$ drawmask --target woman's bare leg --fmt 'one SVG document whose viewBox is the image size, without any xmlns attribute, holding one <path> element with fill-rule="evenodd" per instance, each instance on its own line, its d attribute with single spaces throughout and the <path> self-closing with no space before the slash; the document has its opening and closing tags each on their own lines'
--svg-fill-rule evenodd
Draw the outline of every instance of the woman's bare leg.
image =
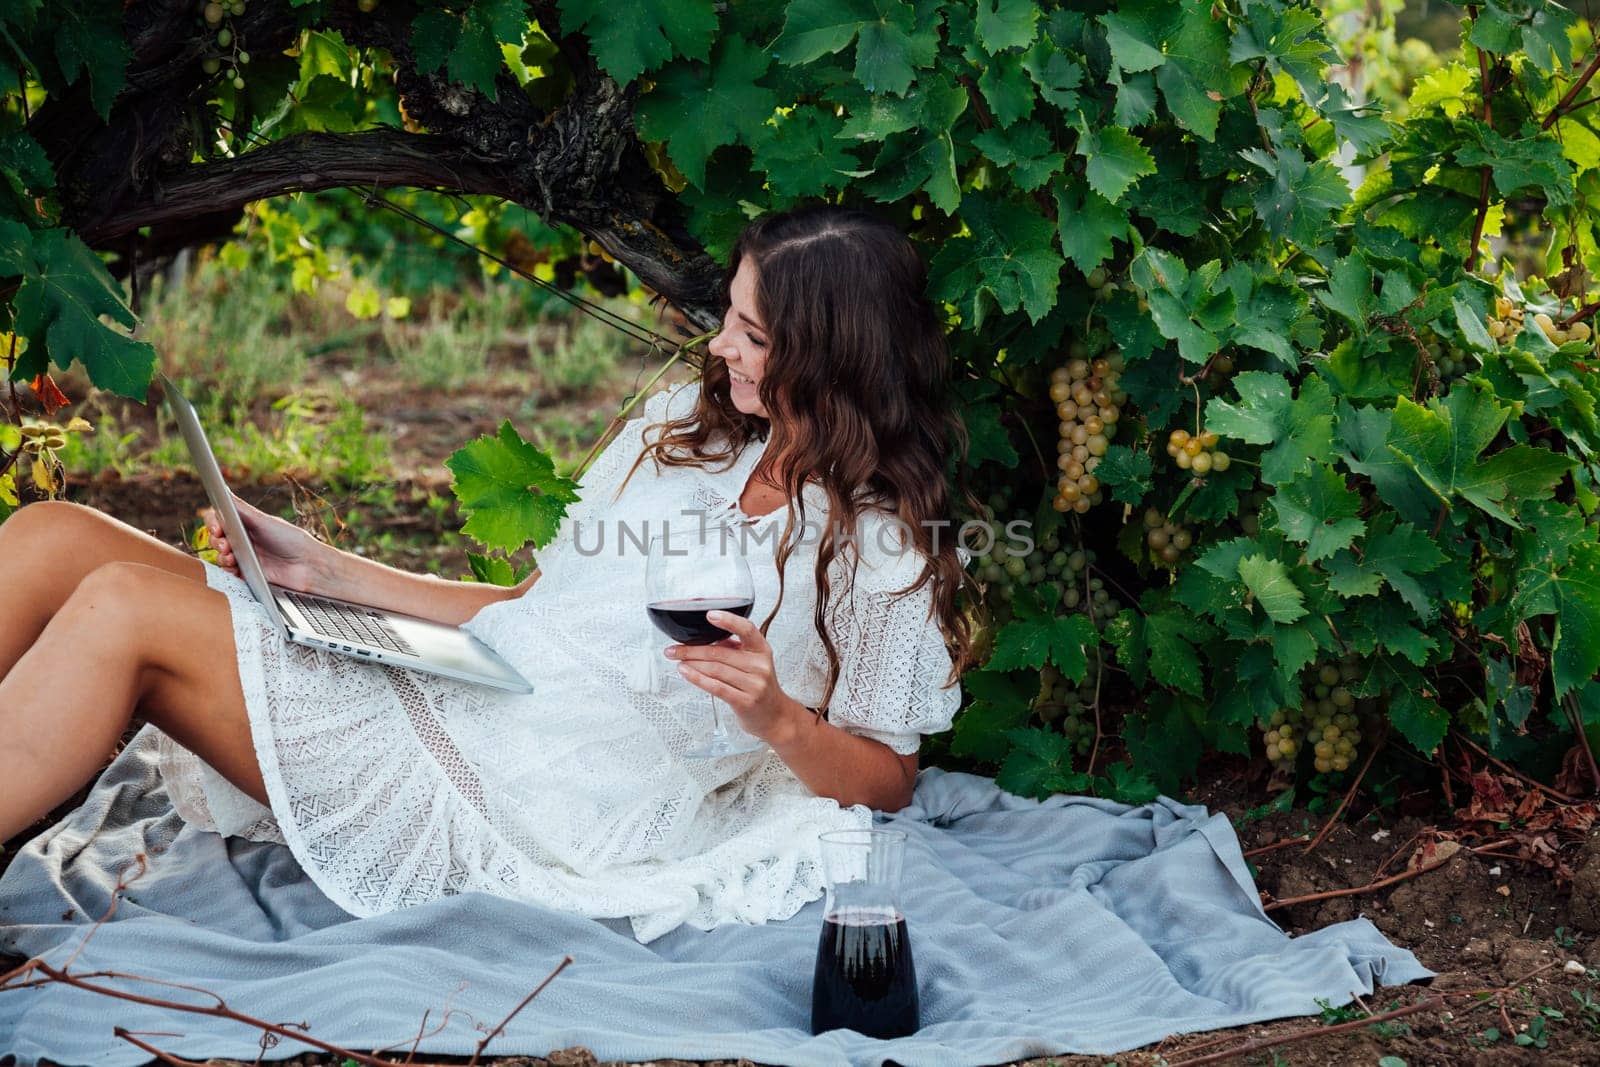
<svg viewBox="0 0 1600 1067">
<path fill-rule="evenodd" d="M 99 567 L 80 581 L 0 684 L 0 840 L 9 839 L 60 804 L 98 772 L 135 714 L 156 725 L 264 805 L 267 799 L 251 736 L 238 674 L 230 607 L 221 594 L 182 574 L 138 563 L 114 562 Z"/>
<path fill-rule="evenodd" d="M 6 605 L 0 616 L 0 680 L 5 678 L 86 576 L 106 563 L 127 562 L 146 565 L 199 582 L 205 581 L 200 561 L 96 510 L 71 503 L 48 501 L 25 506 L 0 526 L 0 597 Z"/>
</svg>

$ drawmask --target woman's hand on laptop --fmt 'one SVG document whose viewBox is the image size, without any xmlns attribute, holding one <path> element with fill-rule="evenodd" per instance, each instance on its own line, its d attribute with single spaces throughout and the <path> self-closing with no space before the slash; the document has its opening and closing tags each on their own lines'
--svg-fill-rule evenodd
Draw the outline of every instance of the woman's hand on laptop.
<svg viewBox="0 0 1600 1067">
<path fill-rule="evenodd" d="M 264 512 L 235 496 L 234 502 L 267 579 L 272 584 L 306 592 L 313 591 L 321 560 L 330 548 L 309 533 L 282 519 Z M 203 514 L 212 547 L 216 548 L 218 565 L 236 576 L 240 574 L 238 562 L 222 526 L 221 520 L 214 510 L 208 508 Z"/>
</svg>

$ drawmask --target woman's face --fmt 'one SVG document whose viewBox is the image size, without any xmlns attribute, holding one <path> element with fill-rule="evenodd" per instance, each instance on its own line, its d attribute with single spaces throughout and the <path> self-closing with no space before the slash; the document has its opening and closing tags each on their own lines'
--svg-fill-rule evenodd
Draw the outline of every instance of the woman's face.
<svg viewBox="0 0 1600 1067">
<path fill-rule="evenodd" d="M 730 304 L 720 331 L 708 344 L 709 352 L 725 361 L 730 374 L 730 390 L 732 403 L 741 412 L 763 418 L 769 417 L 760 399 L 758 385 L 762 379 L 770 338 L 755 309 L 756 268 L 748 256 L 741 262 L 730 287 Z"/>
</svg>

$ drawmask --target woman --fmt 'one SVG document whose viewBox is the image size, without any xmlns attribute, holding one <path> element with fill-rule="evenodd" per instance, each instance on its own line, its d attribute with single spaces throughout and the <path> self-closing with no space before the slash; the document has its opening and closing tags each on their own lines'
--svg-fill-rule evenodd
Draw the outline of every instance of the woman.
<svg viewBox="0 0 1600 1067">
<path fill-rule="evenodd" d="M 0 626 L 0 840 L 21 831 L 88 780 L 136 713 L 163 731 L 161 767 L 176 809 L 189 822 L 230 835 L 286 842 L 315 883 L 342 909 L 363 916 L 475 889 L 599 917 L 628 917 L 641 941 L 688 922 L 700 927 L 784 918 L 821 893 L 816 834 L 870 823 L 870 808 L 898 810 L 910 799 L 920 735 L 947 728 L 961 697 L 955 679 L 968 651 L 968 632 L 954 602 L 962 571 L 949 530 L 943 456 L 965 438 L 945 399 L 948 359 L 914 248 L 895 228 L 853 211 L 820 207 L 756 221 L 738 240 L 730 267 L 727 314 L 700 381 L 651 399 L 583 477 L 583 498 L 535 575 L 514 590 L 405 574 L 326 546 L 290 524 L 247 508 L 246 520 L 274 583 L 464 625 L 534 682 L 533 695 L 513 695 L 283 643 L 238 577 L 225 539 L 214 568 L 86 508 L 36 503 L 0 526 L 0 581 L 10 608 Z M 716 619 L 737 641 L 665 649 L 643 610 L 643 555 L 599 542 L 605 524 L 747 523 L 760 624 L 727 614 Z M 722 759 L 683 759 L 704 719 L 705 692 L 724 700 L 770 749 Z"/>
</svg>

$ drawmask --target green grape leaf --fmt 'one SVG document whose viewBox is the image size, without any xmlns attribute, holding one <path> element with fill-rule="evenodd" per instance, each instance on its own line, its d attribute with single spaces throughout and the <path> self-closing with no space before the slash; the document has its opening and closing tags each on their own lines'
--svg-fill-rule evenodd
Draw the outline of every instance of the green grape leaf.
<svg viewBox="0 0 1600 1067">
<path fill-rule="evenodd" d="M 1017 188 L 1029 192 L 1043 185 L 1060 170 L 1066 159 L 1065 153 L 1054 151 L 1049 132 L 1033 122 L 1006 129 L 992 128 L 973 137 L 971 143 L 995 163 L 1001 166 Z"/>
<path fill-rule="evenodd" d="M 1231 339 L 1236 343 L 1259 349 L 1274 355 L 1286 371 L 1298 370 L 1299 356 L 1295 344 L 1314 348 L 1320 340 L 1320 329 L 1310 311 L 1310 302 L 1301 286 L 1285 277 L 1256 273 L 1247 262 L 1236 262 L 1220 278 L 1233 291 L 1237 305 Z"/>
<path fill-rule="evenodd" d="M 1371 529 L 1360 547 L 1359 557 L 1352 551 L 1341 551 L 1327 565 L 1330 589 L 1342 597 L 1375 596 L 1386 581 L 1424 621 L 1432 620 L 1438 608 L 1415 576 L 1429 573 L 1444 563 L 1446 558 L 1430 538 L 1408 523 L 1395 521 L 1390 515 L 1381 515 L 1374 519 Z"/>
<path fill-rule="evenodd" d="M 1555 569 L 1545 560 L 1520 574 L 1513 608 L 1524 618 L 1547 614 L 1556 616 L 1550 650 L 1552 674 L 1558 698 L 1592 680 L 1600 670 L 1600 544 L 1590 543 L 1575 546 L 1565 567 Z"/>
<path fill-rule="evenodd" d="M 861 94 L 861 99 L 847 102 L 849 114 L 838 134 L 840 138 L 861 141 L 883 141 L 891 134 L 913 130 L 921 124 L 927 101 L 920 89 L 914 89 L 905 97 L 880 94 Z"/>
<path fill-rule="evenodd" d="M 1460 61 L 1454 61 L 1430 72 L 1417 80 L 1408 99 L 1408 107 L 1411 112 L 1419 115 L 1436 105 L 1448 117 L 1454 118 L 1464 114 L 1474 94 L 1472 89 L 1477 74 Z"/>
<path fill-rule="evenodd" d="M 1161 795 L 1161 791 L 1152 777 L 1143 770 L 1135 770 L 1130 763 L 1114 763 L 1106 768 L 1107 776 L 1103 781 L 1102 795 L 1108 796 L 1119 803 L 1136 806 L 1152 802 Z"/>
<path fill-rule="evenodd" d="M 1160 684 L 1197 696 L 1204 695 L 1200 660 L 1194 642 L 1202 642 L 1215 633 L 1209 625 L 1173 607 L 1145 614 L 1124 610 L 1106 626 L 1106 638 L 1117 648 L 1118 660 L 1141 685 L 1147 674 Z"/>
<path fill-rule="evenodd" d="M 446 72 L 451 81 L 475 87 L 491 99 L 497 99 L 496 77 L 505 67 L 505 61 L 492 27 L 478 15 L 483 6 L 481 0 L 470 11 L 462 26 L 460 35 L 447 60 Z"/>
<path fill-rule="evenodd" d="M 1153 462 L 1148 453 L 1135 450 L 1126 445 L 1114 444 L 1108 448 L 1095 472 L 1102 485 L 1109 488 L 1111 499 L 1137 507 L 1153 489 Z"/>
<path fill-rule="evenodd" d="M 1032 78 L 1025 72 L 1023 56 L 1016 54 L 1008 53 L 991 59 L 978 78 L 978 86 L 989 106 L 996 123 L 1004 128 L 1031 115 L 1036 101 L 1036 94 Z"/>
<path fill-rule="evenodd" d="M 1401 735 L 1421 753 L 1431 756 L 1443 739 L 1450 725 L 1450 714 L 1433 699 L 1435 694 L 1421 673 L 1411 665 L 1380 655 L 1372 659 L 1366 684 L 1375 691 L 1387 694 L 1389 719 Z"/>
<path fill-rule="evenodd" d="M 1022 309 L 1036 323 L 1054 306 L 1064 260 L 1054 247 L 1055 226 L 1034 207 L 976 192 L 964 199 L 963 217 L 971 233 L 970 238 L 947 240 L 930 265 L 930 295 L 957 305 L 974 328 L 983 325 L 986 295 L 1006 314 Z"/>
<path fill-rule="evenodd" d="M 995 462 L 1008 469 L 1014 468 L 1020 459 L 1008 436 L 1001 421 L 1001 413 L 997 404 L 990 402 L 969 402 L 962 407 L 962 417 L 967 430 L 969 443 L 967 463 L 974 468 L 984 462 Z"/>
<path fill-rule="evenodd" d="M 1279 374 L 1253 371 L 1236 374 L 1232 383 L 1240 398 L 1238 404 L 1213 396 L 1206 406 L 1206 428 L 1226 437 L 1260 445 L 1272 445 L 1261 457 L 1262 479 L 1272 485 L 1282 485 L 1315 462 L 1326 458 L 1332 448 L 1333 406 L 1327 383 L 1318 376 L 1309 376 L 1302 382 L 1299 396 L 1292 397 L 1289 381 Z"/>
<path fill-rule="evenodd" d="M 954 721 L 950 752 L 954 755 L 990 762 L 1001 762 L 1012 747 L 1008 736 L 1011 731 L 1025 726 L 1030 716 L 1030 709 L 1025 701 L 1010 703 L 994 703 L 977 698 L 960 712 Z"/>
<path fill-rule="evenodd" d="M 1180 356 L 1187 362 L 1203 364 L 1220 348 L 1223 336 L 1236 319 L 1237 297 L 1229 284 L 1219 284 L 1221 266 L 1219 260 L 1212 260 L 1191 273 L 1177 256 L 1156 248 L 1148 248 L 1133 261 L 1131 272 L 1133 282 L 1145 291 L 1151 317 L 1163 335 L 1177 342 Z M 1270 376 L 1281 382 L 1281 376 Z"/>
<path fill-rule="evenodd" d="M 1391 654 L 1403 656 L 1419 667 L 1426 664 L 1430 653 L 1439 648 L 1439 642 L 1404 619 L 1403 613 L 1393 610 L 1391 605 L 1378 600 L 1374 609 L 1375 617 L 1372 622 L 1371 631 L 1375 642 Z"/>
<path fill-rule="evenodd" d="M 951 83 L 936 82 L 925 89 L 919 85 L 912 93 L 912 97 L 922 96 L 922 116 L 914 132 L 896 134 L 887 139 L 873 164 L 873 172 L 860 186 L 867 194 L 880 201 L 895 203 L 921 188 L 941 211 L 954 215 L 962 200 L 955 164 L 955 148 L 951 131 L 970 101 L 965 90 Z"/>
<path fill-rule="evenodd" d="M 45 194 L 55 187 L 54 171 L 42 147 L 26 132 L 19 130 L 0 136 L 0 177 L 10 189 L 16 209 L 15 217 L 37 216 L 32 199 Z"/>
<path fill-rule="evenodd" d="M 423 9 L 412 22 L 410 38 L 418 70 L 425 74 L 444 68 L 447 77 L 454 82 L 475 87 L 494 100 L 497 96 L 496 78 L 506 68 L 501 43 L 520 44 L 528 25 L 526 0 L 479 0 L 460 15 L 436 8 Z M 346 81 L 350 63 L 349 50 L 332 34 L 312 34 L 309 45 L 301 54 L 300 74 L 303 82 L 312 83 L 323 74 L 342 84 Z M 336 118 L 331 122 L 320 119 L 305 126 L 309 128 L 351 129 L 348 121 Z M 330 97 L 320 106 L 337 117 L 342 100 L 324 91 Z"/>
<path fill-rule="evenodd" d="M 788 198 L 815 196 L 844 185 L 852 172 L 859 170 L 859 163 L 839 137 L 843 122 L 831 110 L 809 105 L 800 105 L 787 112 L 776 115 L 772 122 L 760 127 L 750 139 L 756 166 L 766 173 L 769 186 L 778 195 Z"/>
<path fill-rule="evenodd" d="M 737 37 L 725 37 L 716 47 L 710 64 L 678 59 L 661 71 L 652 90 L 641 98 L 635 108 L 635 120 L 641 135 L 648 140 L 665 142 L 679 171 L 697 188 L 704 188 L 706 164 L 715 148 L 740 141 L 750 145 L 778 105 L 777 93 L 757 83 L 771 63 L 758 48 Z"/>
<path fill-rule="evenodd" d="M 1230 39 L 1227 21 L 1213 18 L 1211 5 L 1201 0 L 1123 0 L 1114 14 L 1102 17 L 1114 66 L 1128 73 L 1152 71 L 1168 109 L 1180 125 L 1210 143 L 1215 137 L 1223 101 L 1242 92 L 1249 78 L 1246 68 L 1234 66 L 1228 55 Z"/>
<path fill-rule="evenodd" d="M 112 278 L 101 261 L 77 236 L 64 229 L 33 231 L 5 219 L 0 222 L 0 273 L 20 274 L 21 280 L 13 301 L 13 330 L 31 343 L 18 359 L 14 377 L 24 378 L 46 373 L 50 363 L 65 370 L 76 359 L 82 363 L 95 386 L 142 401 L 154 371 L 155 357 L 151 344 L 133 339 L 114 326 L 101 324 L 102 315 L 123 327 L 132 327 L 137 320 L 124 300 L 120 285 Z"/>
<path fill-rule="evenodd" d="M 1391 125 L 1383 116 L 1383 108 L 1378 103 L 1353 103 L 1340 83 L 1330 81 L 1326 83 L 1323 97 L 1314 104 L 1315 109 L 1327 119 L 1339 140 L 1350 143 L 1359 158 L 1368 157 L 1389 140 L 1392 133 Z"/>
<path fill-rule="evenodd" d="M 1522 48 L 1539 70 L 1548 73 L 1559 70 L 1567 63 L 1577 57 L 1572 38 L 1572 31 L 1577 21 L 1577 15 L 1569 6 L 1553 2 L 1533 5 L 1532 16 L 1519 23 Z"/>
<path fill-rule="evenodd" d="M 1138 773 L 1134 781 L 1144 779 L 1152 785 L 1173 795 L 1179 791 L 1182 781 L 1192 775 L 1205 751 L 1207 739 L 1200 728 L 1212 723 L 1197 724 L 1198 715 L 1193 714 L 1188 706 L 1191 702 L 1166 691 L 1157 690 L 1128 711 L 1122 726 L 1123 738 Z M 1126 765 L 1114 764 L 1107 772 L 1119 781 L 1129 772 Z M 1148 796 L 1148 788 L 1133 794 Z M 1133 802 L 1119 794 L 1117 799 Z"/>
<path fill-rule="evenodd" d="M 1369 320 L 1377 311 L 1371 268 L 1358 253 L 1337 260 L 1329 274 L 1327 291 L 1318 294 L 1318 299 L 1326 306 L 1354 326 L 1358 334 L 1365 334 Z"/>
<path fill-rule="evenodd" d="M 80 2 L 54 4 L 51 10 L 54 32 L 54 54 L 62 73 L 68 83 L 76 82 L 80 75 L 87 76 L 90 88 L 90 102 L 102 119 L 108 119 L 111 105 L 126 83 L 126 69 L 131 53 L 125 38 L 121 4 L 102 0 L 98 3 Z M 11 83 L 6 90 L 13 91 L 18 87 Z"/>
<path fill-rule="evenodd" d="M 1294 687 L 1299 673 L 1316 659 L 1320 647 L 1317 637 L 1304 622 L 1288 625 L 1272 625 L 1271 630 L 1271 640 L 1274 668 L 1281 683 L 1286 689 Z"/>
<path fill-rule="evenodd" d="M 1573 163 L 1576 170 L 1580 175 L 1589 170 L 1600 169 L 1600 136 L 1577 119 L 1565 118 L 1556 123 L 1553 129 L 1561 144 L 1564 157 Z"/>
<path fill-rule="evenodd" d="M 1113 240 L 1127 239 L 1130 231 L 1130 222 L 1127 209 L 1111 203 L 1077 179 L 1072 177 L 1056 187 L 1057 216 L 1062 249 L 1084 275 L 1114 255 Z"/>
<path fill-rule="evenodd" d="M 411 25 L 410 44 L 417 69 L 420 74 L 430 74 L 443 68 L 462 34 L 462 19 L 457 15 L 440 8 L 425 8 L 416 15 Z"/>
<path fill-rule="evenodd" d="M 1248 17 L 1235 33 L 1229 47 L 1229 59 L 1236 63 L 1264 62 L 1267 70 L 1274 74 L 1285 74 L 1293 80 L 1309 104 L 1323 94 L 1325 67 L 1338 57 L 1323 31 L 1321 15 L 1313 9 L 1295 6 L 1271 7 L 1259 5 L 1251 8 Z"/>
<path fill-rule="evenodd" d="M 1390 720 L 1403 737 L 1425 755 L 1431 755 L 1449 730 L 1450 714 L 1434 700 L 1407 689 L 1391 692 L 1388 710 Z"/>
<path fill-rule="evenodd" d="M 499 555 L 482 555 L 468 551 L 467 558 L 473 581 L 503 587 L 514 587 L 524 579 L 529 571 L 528 566 L 516 567 L 509 559 Z"/>
<path fill-rule="evenodd" d="M 568 506 L 580 499 L 574 482 L 556 473 L 551 458 L 523 439 L 507 419 L 495 435 L 482 435 L 453 454 L 445 464 L 453 472 L 452 489 L 467 520 L 462 531 L 486 546 L 512 553 L 531 541 L 538 548 L 553 540 Z"/>
<path fill-rule="evenodd" d="M 620 84 L 632 83 L 643 73 L 657 69 L 677 56 L 706 61 L 718 36 L 718 21 L 713 0 L 631 0 L 627 4 L 613 5 L 601 0 L 559 0 L 562 28 L 569 33 L 580 31 L 587 33 L 597 63 Z"/>
<path fill-rule="evenodd" d="M 1572 166 L 1553 137 L 1536 134 L 1515 140 L 1509 139 L 1481 123 L 1471 123 L 1478 143 L 1462 146 L 1453 154 L 1456 161 L 1468 167 L 1489 166 L 1496 192 L 1508 197 L 1522 191 L 1532 190 L 1547 199 L 1551 207 L 1563 207 L 1572 204 L 1576 184 Z"/>
<path fill-rule="evenodd" d="M 1084 74 L 1081 65 L 1042 38 L 1023 55 L 1023 67 L 1038 87 L 1041 97 L 1064 112 L 1075 111 L 1080 105 L 1080 96 L 1077 91 L 1083 82 Z"/>
<path fill-rule="evenodd" d="M 1271 181 L 1260 185 L 1253 198 L 1256 214 L 1274 236 L 1287 239 L 1303 246 L 1314 247 L 1322 243 L 1329 228 L 1329 214 L 1350 204 L 1350 188 L 1333 164 L 1324 160 L 1309 163 L 1295 151 L 1287 150 L 1272 154 L 1258 147 L 1240 151 L 1241 156 L 1267 173 Z"/>
<path fill-rule="evenodd" d="M 1484 384 L 1474 383 L 1452 389 L 1445 400 L 1431 399 L 1425 408 L 1402 396 L 1397 402 L 1386 443 L 1390 453 L 1445 507 L 1453 507 L 1458 496 L 1513 527 L 1519 524 L 1504 506 L 1522 499 L 1544 496 L 1576 463 L 1562 453 L 1518 443 L 1485 460 L 1478 457 L 1497 436 L 1509 415 Z"/>
<path fill-rule="evenodd" d="M 1309 613 L 1304 606 L 1305 595 L 1294 582 L 1281 561 L 1261 555 L 1251 555 L 1238 562 L 1238 575 L 1268 617 L 1278 623 L 1291 623 Z"/>
<path fill-rule="evenodd" d="M 856 43 L 856 78 L 870 91 L 904 95 L 914 81 L 916 68 L 932 65 L 937 53 L 938 29 L 936 20 L 919 21 L 916 9 L 901 0 L 794 0 L 788 7 L 783 32 L 771 50 L 787 65 L 807 63 Z"/>
<path fill-rule="evenodd" d="M 1112 119 L 1115 124 L 1130 129 L 1144 124 L 1154 113 L 1157 97 L 1154 76 L 1148 73 L 1139 73 L 1120 78 L 1113 74 L 1110 80 L 1116 90 Z M 1147 193 L 1150 182 L 1146 183 L 1144 189 Z"/>
<path fill-rule="evenodd" d="M 1102 126 L 1091 129 L 1080 112 L 1075 121 L 1079 133 L 1075 153 L 1086 160 L 1086 175 L 1089 185 L 1109 202 L 1116 203 L 1138 178 L 1157 172 L 1155 162 L 1148 149 L 1126 129 L 1114 126 Z"/>
<path fill-rule="evenodd" d="M 987 666 L 991 670 L 1040 669 L 1047 661 L 1054 664 L 1070 681 L 1081 682 L 1087 675 L 1088 664 L 1085 649 L 1098 644 L 1098 635 L 1092 622 L 1082 614 L 1075 613 L 1067 616 L 1043 615 L 1029 619 L 1013 619 L 996 635 L 993 652 Z"/>
<path fill-rule="evenodd" d="M 1149 39 L 1149 26 L 1136 24 L 1133 20 L 1117 13 L 1106 13 L 1097 19 L 1106 31 L 1106 43 L 1110 50 L 1112 61 L 1122 72 L 1133 73 L 1153 70 L 1166 62 L 1166 57 L 1161 50 L 1159 41 Z"/>
<path fill-rule="evenodd" d="M 1361 497 L 1347 488 L 1343 478 L 1330 466 L 1317 464 L 1310 471 L 1279 487 L 1271 501 L 1277 516 L 1278 526 L 1290 539 L 1306 545 L 1306 558 L 1310 561 L 1325 559 L 1346 548 L 1367 528 L 1365 522 L 1357 517 L 1361 510 Z"/>
<path fill-rule="evenodd" d="M 1003 790 L 1021 796 L 1041 799 L 1056 793 L 1085 791 L 1090 783 L 1089 775 L 1072 770 L 1073 742 L 1059 732 L 1034 728 L 1013 730 L 1007 735 L 1014 747 L 995 776 L 996 785 Z"/>
<path fill-rule="evenodd" d="M 1204 0 L 1180 0 L 1175 4 L 1157 0 L 1144 0 L 1158 7 L 1181 8 L 1177 21 L 1162 45 L 1168 60 L 1154 72 L 1167 107 L 1179 124 L 1207 142 L 1214 141 L 1223 100 L 1242 91 L 1246 79 L 1235 74 L 1228 56 L 1230 36 L 1225 21 L 1213 18 L 1211 5 Z"/>
<path fill-rule="evenodd" d="M 977 37 L 988 52 L 995 54 L 1011 49 L 1025 47 L 1033 41 L 1034 23 L 1039 14 L 1039 8 L 1035 0 L 978 0 L 976 15 Z"/>
<path fill-rule="evenodd" d="M 1373 407 L 1356 407 L 1345 402 L 1341 404 L 1338 420 L 1340 455 L 1352 470 L 1369 478 L 1383 501 L 1396 509 L 1407 521 L 1418 524 L 1431 523 L 1439 505 L 1437 498 L 1420 483 L 1398 456 L 1388 449 L 1388 443 L 1394 412 Z"/>
<path fill-rule="evenodd" d="M 1178 355 L 1168 346 L 1163 345 L 1163 335 L 1146 309 L 1139 308 L 1140 301 L 1133 293 L 1120 289 L 1108 300 L 1103 300 L 1099 306 L 1112 336 L 1121 349 L 1129 366 L 1122 376 L 1123 386 L 1155 425 L 1164 424 L 1181 401 L 1170 385 L 1178 366 Z"/>
</svg>

